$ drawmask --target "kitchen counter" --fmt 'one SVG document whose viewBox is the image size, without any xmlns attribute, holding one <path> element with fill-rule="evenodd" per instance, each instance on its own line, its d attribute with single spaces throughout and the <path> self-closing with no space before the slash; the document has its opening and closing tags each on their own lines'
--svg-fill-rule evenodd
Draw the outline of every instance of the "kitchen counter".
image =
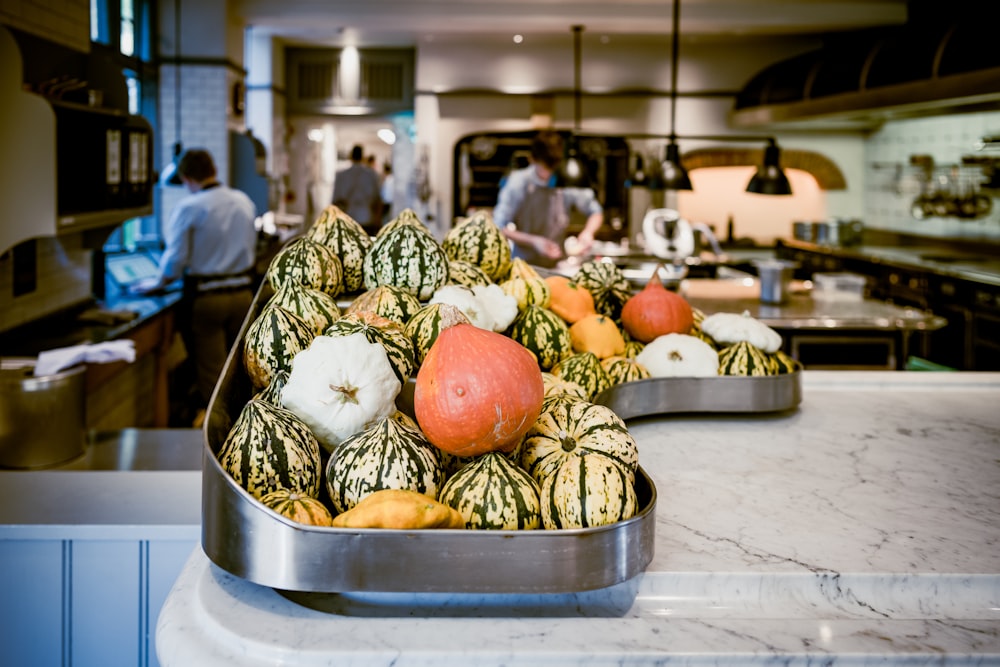
<svg viewBox="0 0 1000 667">
<path fill-rule="evenodd" d="M 329 596 L 324 610 L 302 607 L 274 591 L 227 574 L 195 549 L 166 600 L 157 625 L 157 653 L 162 666 L 348 665 L 439 666 L 513 665 L 814 664 L 1000 664 L 1000 412 L 1000 373 L 803 372 L 803 400 L 797 410 L 770 415 L 680 415 L 632 420 L 628 425 L 640 448 L 640 462 L 657 486 L 655 555 L 645 573 L 605 590 L 563 595 L 346 594 Z"/>
<path fill-rule="evenodd" d="M 991 246 L 986 246 L 984 251 L 978 252 L 945 250 L 931 245 L 884 246 L 878 245 L 861 245 L 845 247 L 819 245 L 811 242 L 783 239 L 781 243 L 784 247 L 828 254 L 835 257 L 871 261 L 904 268 L 925 270 L 940 275 L 996 286 L 1000 286 L 1000 258 Z"/>
</svg>

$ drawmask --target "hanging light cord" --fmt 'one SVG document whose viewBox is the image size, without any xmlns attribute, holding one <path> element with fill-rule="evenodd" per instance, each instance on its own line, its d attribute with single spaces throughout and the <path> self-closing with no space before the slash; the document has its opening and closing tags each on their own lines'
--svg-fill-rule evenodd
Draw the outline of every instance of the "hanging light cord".
<svg viewBox="0 0 1000 667">
<path fill-rule="evenodd" d="M 671 83 L 670 106 L 670 141 L 674 142 L 676 138 L 675 125 L 677 96 L 678 74 L 679 44 L 679 32 L 678 28 L 679 24 L 680 4 L 680 0 L 673 0 L 672 15 L 672 37 L 671 60 Z"/>
<path fill-rule="evenodd" d="M 574 34 L 574 130 L 578 133 L 580 129 L 581 119 L 581 34 L 584 26 L 576 25 L 572 27 Z"/>
<path fill-rule="evenodd" d="M 175 157 L 179 157 L 182 151 L 181 130 L 181 55 L 180 51 L 181 11 L 181 0 L 176 0 L 175 5 L 174 28 L 174 34 L 175 38 L 174 47 L 175 81 L 175 135 L 174 153 Z"/>
</svg>

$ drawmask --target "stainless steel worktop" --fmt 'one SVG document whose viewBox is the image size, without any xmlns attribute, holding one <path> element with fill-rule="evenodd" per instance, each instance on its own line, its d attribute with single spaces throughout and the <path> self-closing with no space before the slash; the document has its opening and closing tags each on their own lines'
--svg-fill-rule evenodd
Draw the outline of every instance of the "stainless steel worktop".
<svg viewBox="0 0 1000 667">
<path fill-rule="evenodd" d="M 897 306 L 873 299 L 826 299 L 815 297 L 807 290 L 793 291 L 785 302 L 780 304 L 767 304 L 760 301 L 758 280 L 751 279 L 742 281 L 714 281 L 688 280 L 681 283 L 680 292 L 690 304 L 708 314 L 720 312 L 748 313 L 772 327 L 780 329 L 817 330 L 933 331 L 945 325 L 946 320 L 931 313 L 917 309 Z"/>
</svg>

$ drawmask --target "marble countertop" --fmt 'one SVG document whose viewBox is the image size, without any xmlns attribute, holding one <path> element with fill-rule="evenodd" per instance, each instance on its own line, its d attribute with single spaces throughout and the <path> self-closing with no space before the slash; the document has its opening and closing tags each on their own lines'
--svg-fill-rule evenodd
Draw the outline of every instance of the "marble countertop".
<svg viewBox="0 0 1000 667">
<path fill-rule="evenodd" d="M 164 667 L 240 665 L 475 665 L 936 664 L 1000 664 L 1000 378 L 1000 373 L 804 372 L 802 405 L 787 413 L 733 416 L 689 414 L 631 420 L 629 426 L 639 445 L 641 464 L 658 487 L 655 554 L 645 574 L 600 591 L 560 595 L 382 594 L 330 594 L 311 608 L 220 570 L 198 549 L 191 557 L 163 607 L 157 629 L 157 654 Z"/>
</svg>

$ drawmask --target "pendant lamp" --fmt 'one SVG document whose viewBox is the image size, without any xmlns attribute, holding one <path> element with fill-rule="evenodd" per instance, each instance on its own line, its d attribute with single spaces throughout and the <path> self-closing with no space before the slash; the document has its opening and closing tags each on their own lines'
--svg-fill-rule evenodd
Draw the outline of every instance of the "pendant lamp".
<svg viewBox="0 0 1000 667">
<path fill-rule="evenodd" d="M 175 129 L 177 140 L 174 145 L 172 160 L 161 173 L 159 181 L 160 185 L 169 186 L 179 186 L 183 185 L 177 169 L 183 150 L 182 143 L 180 139 L 181 133 L 181 61 L 180 56 L 181 0 L 175 0 L 174 27 L 174 53 L 175 75 L 175 95 L 174 99 L 175 119 Z"/>
<path fill-rule="evenodd" d="M 792 190 L 788 178 L 780 167 L 780 150 L 773 139 L 769 139 L 769 143 L 765 149 L 763 162 L 746 187 L 746 192 L 768 195 L 792 195 Z"/>
<path fill-rule="evenodd" d="M 682 190 L 689 191 L 693 189 L 687 172 L 680 160 L 675 126 L 676 120 L 677 87 L 678 77 L 680 0 L 673 0 L 672 19 L 671 89 L 670 94 L 670 129 L 669 142 L 666 147 L 664 160 L 662 164 L 662 174 L 664 188 L 670 190 Z"/>
<path fill-rule="evenodd" d="M 576 25 L 571 28 L 574 35 L 574 130 L 567 143 L 566 157 L 562 166 L 556 174 L 555 187 L 593 188 L 593 182 L 582 159 L 579 154 L 577 136 L 580 132 L 581 112 L 581 34 L 584 26 Z"/>
</svg>

